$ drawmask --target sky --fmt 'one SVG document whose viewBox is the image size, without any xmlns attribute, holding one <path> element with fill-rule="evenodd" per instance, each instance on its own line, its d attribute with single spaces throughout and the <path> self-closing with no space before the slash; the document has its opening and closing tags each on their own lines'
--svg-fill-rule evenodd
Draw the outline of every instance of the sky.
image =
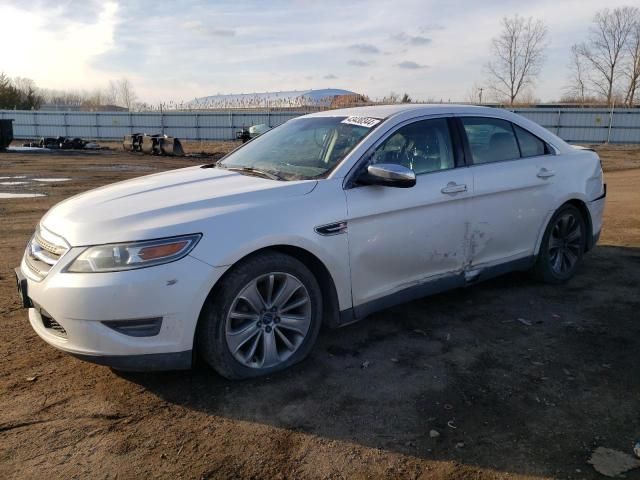
<svg viewBox="0 0 640 480">
<path fill-rule="evenodd" d="M 635 0 L 398 0 L 385 2 L 354 0 L 251 0 L 174 0 L 0 0 L 0 73 L 34 79 L 40 88 L 92 90 L 106 86 L 110 80 L 128 77 L 140 99 L 149 103 L 188 101 L 198 97 L 218 94 L 329 88 L 341 88 L 380 98 L 392 92 L 407 93 L 417 101 L 465 101 L 474 83 L 481 84 L 486 77 L 484 66 L 490 58 L 490 39 L 499 33 L 501 17 L 516 15 L 543 19 L 549 30 L 545 65 L 533 90 L 536 97 L 544 101 L 559 99 L 567 82 L 570 46 L 585 39 L 594 13 L 602 8 L 634 4 Z"/>
</svg>

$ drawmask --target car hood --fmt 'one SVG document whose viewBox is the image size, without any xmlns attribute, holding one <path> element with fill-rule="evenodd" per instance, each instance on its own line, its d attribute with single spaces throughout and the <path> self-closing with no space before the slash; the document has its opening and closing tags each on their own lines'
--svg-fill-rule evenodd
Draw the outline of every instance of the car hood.
<svg viewBox="0 0 640 480">
<path fill-rule="evenodd" d="M 65 238 L 71 246 L 80 246 L 147 239 L 201 232 L 203 220 L 242 209 L 285 201 L 289 198 L 306 194 L 312 191 L 318 181 L 277 181 L 214 168 L 202 168 L 198 166 L 164 172 L 137 178 L 99 188 L 74 196 L 54 206 L 40 221 L 45 228 Z"/>
</svg>

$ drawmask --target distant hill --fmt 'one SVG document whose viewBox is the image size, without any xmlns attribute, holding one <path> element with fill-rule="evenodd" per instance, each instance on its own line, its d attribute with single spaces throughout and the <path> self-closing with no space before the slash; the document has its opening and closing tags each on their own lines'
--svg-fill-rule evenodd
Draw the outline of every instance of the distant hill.
<svg viewBox="0 0 640 480">
<path fill-rule="evenodd" d="M 330 89 L 289 91 L 248 93 L 236 94 L 215 95 L 197 98 L 187 104 L 187 108 L 198 108 L 202 109 L 211 108 L 262 108 L 266 107 L 277 108 L 310 106 L 327 107 L 336 103 L 336 99 L 345 96 L 350 97 L 359 96 L 354 92 L 341 89 Z"/>
</svg>

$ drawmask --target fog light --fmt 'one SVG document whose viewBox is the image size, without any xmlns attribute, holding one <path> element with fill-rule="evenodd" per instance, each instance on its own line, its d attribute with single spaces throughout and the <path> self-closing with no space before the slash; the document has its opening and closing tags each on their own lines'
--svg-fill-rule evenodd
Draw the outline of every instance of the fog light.
<svg viewBox="0 0 640 480">
<path fill-rule="evenodd" d="M 154 318 L 123 320 L 102 321 L 101 323 L 114 330 L 125 335 L 136 337 L 151 337 L 159 334 L 161 328 L 163 317 L 154 317 Z"/>
</svg>

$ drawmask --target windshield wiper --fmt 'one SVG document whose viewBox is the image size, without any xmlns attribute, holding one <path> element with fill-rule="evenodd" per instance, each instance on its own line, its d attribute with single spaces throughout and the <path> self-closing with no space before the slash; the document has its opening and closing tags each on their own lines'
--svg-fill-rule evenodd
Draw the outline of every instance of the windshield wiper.
<svg viewBox="0 0 640 480">
<path fill-rule="evenodd" d="M 218 164 L 217 166 L 228 170 L 242 173 L 246 173 L 264 177 L 273 180 L 285 180 L 282 176 L 272 172 L 254 168 L 252 167 L 228 167 Z"/>
</svg>

